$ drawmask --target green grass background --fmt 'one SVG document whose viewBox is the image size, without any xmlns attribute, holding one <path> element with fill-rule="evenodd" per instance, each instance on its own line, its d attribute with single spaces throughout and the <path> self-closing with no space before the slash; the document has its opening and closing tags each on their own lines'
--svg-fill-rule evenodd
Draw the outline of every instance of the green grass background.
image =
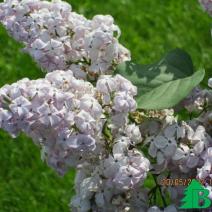
<svg viewBox="0 0 212 212">
<path fill-rule="evenodd" d="M 182 48 L 191 54 L 196 68 L 204 66 L 207 72 L 207 76 L 204 81 L 206 84 L 208 76 L 212 76 L 212 57 L 211 44 L 212 44 L 210 32 L 211 20 L 207 14 L 203 12 L 196 0 L 75 0 L 70 1 L 74 10 L 90 18 L 96 14 L 111 14 L 122 30 L 121 43 L 131 50 L 133 60 L 142 63 L 150 63 L 160 58 L 166 52 L 174 48 L 178 47 Z M 30 139 L 22 135 L 15 139 L 13 139 L 4 132 L 0 130 L 0 212 L 50 212 L 69 211 L 68 205 L 71 197 L 74 193 L 73 184 L 74 172 L 70 171 L 63 179 L 59 177 L 40 160 L 40 156 L 39 149 L 32 143 Z M 31 79 L 35 79 L 44 75 L 28 55 L 21 53 L 19 44 L 9 37 L 3 27 L 0 25 L 0 87 L 5 84 L 14 82 L 22 78 L 27 77 Z"/>
</svg>

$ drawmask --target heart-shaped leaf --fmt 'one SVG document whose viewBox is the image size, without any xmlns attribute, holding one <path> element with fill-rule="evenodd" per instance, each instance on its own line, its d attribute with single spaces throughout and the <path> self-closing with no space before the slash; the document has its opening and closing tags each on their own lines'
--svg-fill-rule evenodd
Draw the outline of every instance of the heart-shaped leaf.
<svg viewBox="0 0 212 212">
<path fill-rule="evenodd" d="M 189 94 L 193 88 L 197 86 L 201 82 L 204 77 L 205 72 L 202 70 L 194 72 L 193 64 L 190 56 L 184 51 L 179 49 L 175 49 L 166 55 L 159 61 L 151 65 L 141 65 L 135 64 L 131 62 L 127 62 L 120 64 L 117 68 L 116 73 L 120 74 L 132 82 L 138 89 L 137 102 L 139 107 L 145 109 L 161 109 L 173 107 Z"/>
</svg>

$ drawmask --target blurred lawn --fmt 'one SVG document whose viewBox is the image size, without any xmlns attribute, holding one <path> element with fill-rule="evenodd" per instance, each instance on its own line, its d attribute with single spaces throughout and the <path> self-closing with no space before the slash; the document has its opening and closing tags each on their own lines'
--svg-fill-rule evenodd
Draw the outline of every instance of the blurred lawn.
<svg viewBox="0 0 212 212">
<path fill-rule="evenodd" d="M 201 9 L 197 0 L 109 0 L 72 0 L 72 5 L 74 10 L 79 12 L 90 18 L 96 14 L 111 14 L 115 19 L 122 31 L 121 43 L 131 50 L 133 60 L 142 63 L 150 63 L 159 58 L 167 51 L 177 47 L 182 48 L 190 53 L 194 61 L 196 67 L 204 66 L 207 71 L 207 75 L 212 76 L 212 58 L 210 29 L 211 25 L 210 18 Z M 59 177 L 40 160 L 40 154 L 38 148 L 32 144 L 31 140 L 23 135 L 14 140 L 10 138 L 7 134 L 1 131 L 0 134 L 0 212 L 50 212 L 68 211 L 68 204 L 70 199 L 74 192 L 73 185 L 74 173 L 70 172 L 63 178 Z M 3 27 L 0 27 L 0 87 L 7 83 L 12 83 L 24 77 L 35 79 L 44 75 L 28 55 L 23 54 L 19 51 L 20 46 L 8 36 Z"/>
</svg>

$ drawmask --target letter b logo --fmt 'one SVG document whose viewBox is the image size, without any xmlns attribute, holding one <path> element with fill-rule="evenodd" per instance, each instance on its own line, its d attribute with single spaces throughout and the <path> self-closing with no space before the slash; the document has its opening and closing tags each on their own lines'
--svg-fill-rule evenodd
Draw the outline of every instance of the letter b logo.
<svg viewBox="0 0 212 212">
<path fill-rule="evenodd" d="M 211 200 L 208 198 L 209 194 L 209 190 L 208 190 L 202 186 L 202 185 L 199 181 L 195 180 L 192 180 L 192 181 L 185 190 L 184 193 L 185 197 L 182 200 L 182 204 L 180 208 L 181 209 L 202 209 L 209 208 L 211 204 Z"/>
</svg>

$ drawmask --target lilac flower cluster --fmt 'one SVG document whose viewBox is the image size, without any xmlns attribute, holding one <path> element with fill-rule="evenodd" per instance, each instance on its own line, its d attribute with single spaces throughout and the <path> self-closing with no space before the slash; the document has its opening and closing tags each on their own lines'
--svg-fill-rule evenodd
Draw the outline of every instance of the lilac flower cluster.
<svg viewBox="0 0 212 212">
<path fill-rule="evenodd" d="M 72 200 L 71 204 L 73 211 L 124 211 L 128 208 L 129 209 L 137 209 L 136 211 L 144 207 L 146 208 L 147 197 L 144 192 L 138 188 L 146 177 L 146 174 L 149 169 L 149 161 L 138 151 L 134 149 L 132 150 L 128 150 L 129 143 L 130 139 L 124 136 L 117 138 L 111 154 L 109 154 L 107 158 L 100 161 L 98 165 L 93 167 L 92 166 L 93 170 L 88 170 L 83 167 L 77 174 L 76 179 L 76 191 L 77 193 Z"/>
<path fill-rule="evenodd" d="M 76 169 L 75 187 L 76 193 L 70 204 L 72 211 L 80 212 L 95 211 L 104 211 L 167 212 L 173 212 L 178 211 L 179 201 L 183 194 L 184 186 L 174 187 L 159 186 L 160 178 L 191 178 L 204 179 L 207 183 L 212 177 L 212 89 L 212 79 L 208 80 L 209 90 L 197 88 L 174 109 L 143 111 L 138 110 L 135 98 L 138 89 L 129 81 L 120 75 L 111 75 L 117 64 L 130 59 L 130 52 L 117 42 L 120 35 L 119 27 L 115 25 L 112 17 L 99 15 L 90 20 L 72 11 L 70 5 L 64 2 L 56 0 L 51 2 L 38 0 L 6 0 L 0 4 L 0 21 L 17 41 L 23 42 L 25 46 L 24 51 L 28 52 L 42 68 L 48 72 L 45 78 L 36 80 L 23 79 L 11 85 L 6 85 L 0 89 L 0 127 L 14 137 L 23 132 L 33 139 L 34 143 L 40 147 L 42 159 L 46 161 L 48 165 L 57 171 L 60 175 L 64 175 L 71 167 Z M 190 115 L 190 121 L 181 121 L 175 114 L 175 110 L 185 109 Z M 144 182 L 147 176 L 153 177 L 155 186 L 151 189 L 144 186 Z M 164 204 L 163 208 L 156 205 L 156 200 L 157 191 L 159 191 Z M 211 0 L 202 1 L 207 10 L 211 14 Z M 169 206 L 164 199 L 168 193 L 172 202 Z M 204 184 L 210 191 L 210 196 L 212 199 L 212 189 L 208 183 Z"/>
<path fill-rule="evenodd" d="M 130 82 L 119 75 L 113 76 L 115 77 L 102 75 L 97 82 L 96 88 L 89 82 L 82 80 L 77 80 L 73 75 L 72 71 L 64 71 L 56 70 L 48 74 L 45 78 L 36 80 L 23 79 L 11 85 L 6 85 L 0 89 L 0 126 L 14 137 L 23 132 L 32 138 L 35 143 L 40 146 L 43 160 L 47 161 L 48 165 L 55 169 L 60 175 L 64 175 L 71 166 L 77 169 L 76 186 L 76 190 L 77 194 L 72 201 L 72 206 L 78 211 L 85 211 L 96 208 L 106 208 L 112 199 L 122 195 L 128 192 L 132 192 L 142 184 L 147 175 L 150 165 L 149 160 L 144 157 L 142 153 L 135 149 L 135 145 L 142 141 L 141 135 L 138 126 L 129 123 L 128 117 L 129 113 L 135 111 L 136 107 L 136 103 L 133 97 L 137 94 L 137 89 Z M 105 126 L 111 130 L 112 139 L 106 138 L 104 131 Z M 101 193 L 102 189 L 107 190 L 108 199 L 105 200 Z M 111 208 L 120 207 L 115 203 L 111 203 Z M 96 201 L 91 200 L 96 196 Z"/>
<path fill-rule="evenodd" d="M 98 15 L 89 20 L 82 16 L 71 11 L 71 6 L 65 2 L 57 0 L 51 2 L 36 0 L 9 0 L 0 5 L 0 20 L 13 37 L 18 41 L 23 42 L 25 46 L 24 51 L 28 52 L 42 68 L 50 72 L 56 70 L 67 70 L 71 69 L 76 77 L 86 79 L 86 77 L 92 78 L 98 76 L 99 74 L 112 72 L 115 65 L 130 59 L 130 52 L 117 42 L 120 35 L 120 31 L 118 26 L 114 25 L 114 19 L 110 16 Z"/>
<path fill-rule="evenodd" d="M 88 154 L 92 154 L 96 147 L 95 136 L 101 134 L 103 124 L 102 113 L 102 107 L 95 98 L 95 92 L 93 86 L 88 82 L 75 79 L 71 71 L 55 71 L 47 75 L 45 79 L 34 80 L 24 79 L 11 85 L 5 85 L 0 91 L 0 104 L 1 108 L 0 117 L 0 124 L 2 128 L 9 132 L 12 136 L 16 136 L 21 130 L 34 139 L 33 140 L 43 148 L 43 153 L 50 165 L 54 167 L 59 173 L 63 174 L 68 165 L 76 166 L 87 157 L 83 152 L 86 148 Z M 73 152 L 78 152 L 74 156 Z"/>
<path fill-rule="evenodd" d="M 212 105 L 212 89 L 204 90 L 198 89 L 198 96 L 197 93 L 197 88 L 192 91 L 189 97 L 179 104 L 178 109 L 181 107 L 188 110 L 188 113 L 194 112 L 194 117 L 187 121 L 179 121 L 174 117 L 167 119 L 161 116 L 161 112 L 158 112 L 158 118 L 147 120 L 141 124 L 140 128 L 143 133 L 144 140 L 143 144 L 144 144 L 143 148 L 147 147 L 150 161 L 151 161 L 151 172 L 156 174 L 158 184 L 160 184 L 161 180 L 166 178 L 173 179 L 191 179 L 196 178 L 205 183 L 206 188 L 210 191 L 210 199 L 212 196 L 212 189 L 210 183 L 212 179 L 212 156 L 211 152 L 212 144 L 212 111 L 211 113 Z M 163 185 L 161 189 L 165 198 L 167 192 L 170 196 L 172 201 L 176 206 L 180 206 L 180 201 L 183 197 L 184 191 L 186 185 L 170 186 Z M 197 100 L 202 103 L 202 107 L 199 107 L 199 102 L 197 105 Z M 170 112 L 166 112 L 165 116 L 170 116 Z M 161 211 L 154 208 L 155 211 Z M 193 108 L 189 106 L 193 104 Z M 209 87 L 210 85 L 210 79 L 209 81 Z M 174 209 L 169 211 L 175 211 Z"/>
</svg>

